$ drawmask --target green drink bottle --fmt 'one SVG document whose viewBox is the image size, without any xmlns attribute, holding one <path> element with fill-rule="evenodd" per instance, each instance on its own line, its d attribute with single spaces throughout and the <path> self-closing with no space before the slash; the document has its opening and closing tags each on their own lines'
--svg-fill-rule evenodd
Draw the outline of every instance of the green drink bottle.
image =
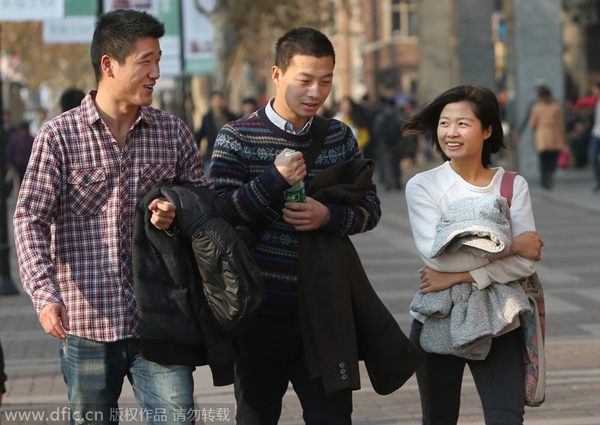
<svg viewBox="0 0 600 425">
<path fill-rule="evenodd" d="M 290 188 L 285 191 L 283 196 L 286 202 L 306 203 L 305 185 L 303 181 L 301 181 L 296 184 Z M 284 156 L 289 156 L 295 154 L 295 151 L 288 151 Z"/>
</svg>

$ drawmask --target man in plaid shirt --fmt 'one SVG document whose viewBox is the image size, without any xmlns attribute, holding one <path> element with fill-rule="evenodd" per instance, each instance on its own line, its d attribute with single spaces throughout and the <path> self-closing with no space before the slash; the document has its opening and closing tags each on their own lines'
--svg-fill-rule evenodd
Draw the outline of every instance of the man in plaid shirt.
<svg viewBox="0 0 600 425">
<path fill-rule="evenodd" d="M 42 326 L 47 333 L 61 340 L 61 366 L 71 403 L 72 423 L 112 423 L 125 375 L 131 381 L 137 400 L 148 413 L 149 423 L 156 417 L 163 423 L 193 423 L 189 415 L 182 421 L 182 412 L 193 411 L 193 367 L 156 364 L 144 359 L 139 355 L 137 306 L 133 290 L 131 248 L 134 214 L 139 201 L 150 189 L 170 183 L 191 182 L 199 186 L 208 186 L 195 139 L 183 122 L 170 114 L 151 107 L 153 88 L 160 75 L 159 66 L 161 55 L 159 40 L 164 34 L 164 25 L 147 13 L 131 10 L 115 10 L 101 16 L 97 22 L 91 47 L 92 62 L 98 84 L 97 91 L 90 91 L 80 105 L 45 124 L 36 137 L 28 168 L 21 187 L 14 218 L 15 238 L 23 286 L 32 299 Z M 153 211 L 152 224 L 167 231 L 175 215 L 175 205 L 157 200 L 148 207 Z"/>
</svg>

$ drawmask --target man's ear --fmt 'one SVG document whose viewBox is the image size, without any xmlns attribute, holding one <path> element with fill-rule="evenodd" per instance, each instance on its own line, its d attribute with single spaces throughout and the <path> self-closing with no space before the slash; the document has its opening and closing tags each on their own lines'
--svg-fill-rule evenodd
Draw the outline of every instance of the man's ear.
<svg viewBox="0 0 600 425">
<path fill-rule="evenodd" d="M 278 67 L 277 66 L 273 66 L 272 69 L 272 79 L 276 85 L 278 85 L 280 81 L 283 74 L 282 70 Z"/>
<path fill-rule="evenodd" d="M 113 59 L 107 55 L 103 55 L 101 59 L 101 68 L 103 73 L 109 77 L 113 77 L 114 76 L 113 69 Z"/>
</svg>

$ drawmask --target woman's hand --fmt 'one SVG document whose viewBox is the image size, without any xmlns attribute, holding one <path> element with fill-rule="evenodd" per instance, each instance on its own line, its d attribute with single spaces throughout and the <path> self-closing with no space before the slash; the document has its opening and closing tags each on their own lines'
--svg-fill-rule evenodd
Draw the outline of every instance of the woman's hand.
<svg viewBox="0 0 600 425">
<path fill-rule="evenodd" d="M 469 282 L 473 284 L 474 280 L 468 272 L 448 273 L 440 272 L 433 270 L 427 266 L 423 266 L 419 271 L 421 278 L 420 290 L 423 294 L 440 291 L 447 289 L 458 283 Z"/>
<path fill-rule="evenodd" d="M 534 231 L 526 231 L 512 238 L 511 248 L 508 254 L 516 254 L 535 261 L 541 261 L 541 248 L 545 245 L 538 233 Z"/>
</svg>

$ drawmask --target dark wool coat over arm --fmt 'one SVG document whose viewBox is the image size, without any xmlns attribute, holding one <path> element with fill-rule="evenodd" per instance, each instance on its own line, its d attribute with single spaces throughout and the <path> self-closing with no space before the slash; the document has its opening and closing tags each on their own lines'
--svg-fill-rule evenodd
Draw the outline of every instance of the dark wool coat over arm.
<svg viewBox="0 0 600 425">
<path fill-rule="evenodd" d="M 300 316 L 307 360 L 312 378 L 321 377 L 327 393 L 342 389 L 360 389 L 360 381 L 358 360 L 364 360 L 373 387 L 377 393 L 384 395 L 389 394 L 402 386 L 414 372 L 421 360 L 421 356 L 402 331 L 394 318 L 374 291 L 363 268 L 359 257 L 349 237 L 341 237 L 321 231 L 300 232 L 300 281 L 298 291 Z M 359 159 L 347 161 L 330 167 L 314 178 L 307 188 L 307 195 L 322 203 L 355 204 L 362 196 L 372 178 L 375 161 Z"/>
</svg>

